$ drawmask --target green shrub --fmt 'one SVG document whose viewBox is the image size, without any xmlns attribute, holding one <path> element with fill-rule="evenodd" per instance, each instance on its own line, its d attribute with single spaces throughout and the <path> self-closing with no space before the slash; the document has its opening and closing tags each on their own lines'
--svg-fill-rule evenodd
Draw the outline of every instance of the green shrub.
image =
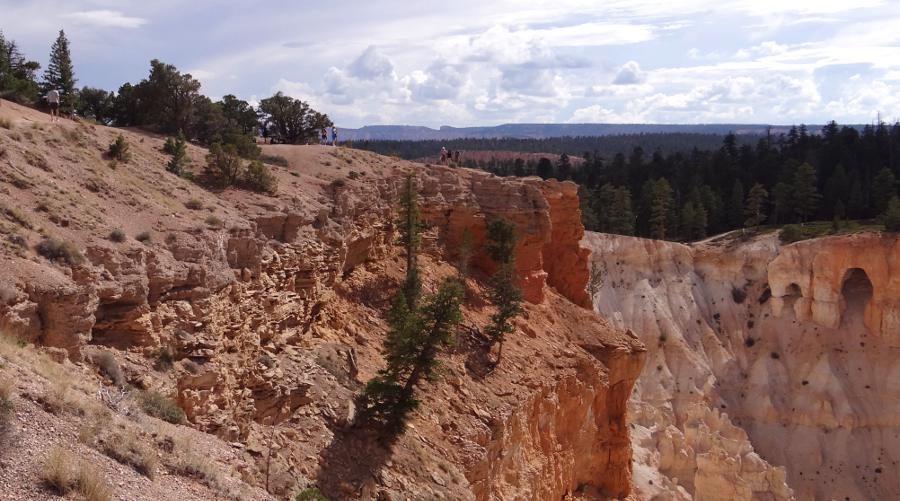
<svg viewBox="0 0 900 501">
<path fill-rule="evenodd" d="M 122 229 L 116 228 L 111 231 L 108 237 L 112 241 L 118 243 L 123 243 L 126 239 L 126 234 Z"/>
<path fill-rule="evenodd" d="M 795 242 L 804 239 L 802 228 L 798 225 L 794 224 L 790 224 L 783 227 L 779 236 L 780 242 L 787 244 Z"/>
<path fill-rule="evenodd" d="M 84 259 L 81 253 L 75 245 L 68 241 L 60 241 L 56 239 L 47 237 L 40 242 L 36 247 L 38 254 L 52 261 L 56 261 L 65 263 L 72 265 L 80 264 Z"/>
<path fill-rule="evenodd" d="M 894 232 L 900 232 L 900 198 L 895 195 L 890 199 L 885 212 L 881 217 L 881 221 L 887 231 Z"/>
<path fill-rule="evenodd" d="M 265 163 L 276 165 L 283 167 L 289 167 L 289 161 L 285 157 L 278 155 L 268 155 L 264 154 L 259 157 Z"/>
<path fill-rule="evenodd" d="M 219 143 L 214 143 L 210 148 L 205 160 L 207 161 L 206 172 L 214 181 L 224 186 L 232 186 L 240 179 L 243 168 L 241 159 L 235 146 L 231 144 L 223 145 Z"/>
<path fill-rule="evenodd" d="M 199 210 L 203 208 L 203 206 L 202 202 L 197 199 L 193 198 L 185 202 L 185 207 L 191 210 Z"/>
<path fill-rule="evenodd" d="M 732 292 L 732 296 L 733 300 L 736 304 L 742 304 L 746 299 L 747 294 L 744 290 L 733 286 Z"/>
<path fill-rule="evenodd" d="M 128 144 L 124 137 L 120 134 L 113 143 L 110 144 L 107 153 L 109 158 L 117 161 L 128 162 L 131 158 Z"/>
<path fill-rule="evenodd" d="M 146 391 L 140 393 L 138 399 L 142 409 L 149 415 L 173 424 L 180 424 L 184 422 L 185 418 L 184 411 L 180 408 L 176 402 L 155 391 Z"/>
<path fill-rule="evenodd" d="M 154 369 L 161 372 L 165 372 L 169 370 L 173 367 L 174 363 L 173 355 L 169 349 L 165 347 L 163 347 L 155 354 Z"/>
<path fill-rule="evenodd" d="M 244 174 L 244 181 L 248 188 L 256 191 L 270 193 L 274 192 L 277 186 L 277 180 L 266 165 L 259 161 L 255 160 L 249 164 Z"/>
<path fill-rule="evenodd" d="M 259 158 L 261 154 L 261 149 L 256 143 L 255 139 L 249 135 L 236 133 L 225 134 L 224 143 L 227 145 L 232 145 L 237 155 L 245 159 L 251 160 L 255 160 Z"/>
<path fill-rule="evenodd" d="M 322 494 L 317 488 L 308 488 L 299 492 L 295 497 L 294 501 L 329 501 L 327 497 Z"/>
<path fill-rule="evenodd" d="M 142 243 L 147 244 L 151 243 L 152 239 L 152 235 L 149 232 L 145 231 L 140 233 L 135 237 L 136 240 Z"/>
</svg>

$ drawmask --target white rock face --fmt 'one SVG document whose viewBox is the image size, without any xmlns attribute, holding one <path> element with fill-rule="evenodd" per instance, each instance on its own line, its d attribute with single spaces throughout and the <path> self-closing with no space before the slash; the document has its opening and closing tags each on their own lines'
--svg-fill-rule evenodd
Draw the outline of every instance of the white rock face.
<svg viewBox="0 0 900 501">
<path fill-rule="evenodd" d="M 584 242 L 603 271 L 603 283 L 594 299 L 595 308 L 617 326 L 632 329 L 650 349 L 630 404 L 635 452 L 635 487 L 638 497 L 650 499 L 900 499 L 900 355 L 889 320 L 897 315 L 894 287 L 900 280 L 900 260 L 896 241 L 880 237 L 838 237 L 780 247 L 771 234 L 736 244 L 699 243 L 691 246 L 629 237 L 587 233 Z M 884 263 L 872 280 L 865 271 L 869 261 Z"/>
</svg>

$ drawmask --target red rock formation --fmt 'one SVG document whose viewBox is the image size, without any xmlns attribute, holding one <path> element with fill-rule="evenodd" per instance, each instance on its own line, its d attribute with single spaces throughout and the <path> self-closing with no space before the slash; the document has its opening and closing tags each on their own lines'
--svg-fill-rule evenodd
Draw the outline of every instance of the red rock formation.
<svg viewBox="0 0 900 501">
<path fill-rule="evenodd" d="M 418 499 L 555 499 L 583 487 L 616 496 L 629 492 L 630 452 L 624 405 L 642 361 L 643 345 L 582 308 L 587 274 L 574 184 L 532 179 L 508 179 L 466 169 L 424 168 L 367 153 L 338 149 L 283 147 L 274 151 L 289 157 L 291 170 L 272 167 L 281 184 L 277 198 L 231 190 L 214 194 L 162 170 L 161 140 L 122 131 L 132 145 L 135 160 L 110 173 L 102 195 L 81 186 L 99 171 L 109 172 L 98 151 L 83 146 L 83 163 L 46 171 L 32 167 L 16 148 L 7 159 L 21 176 L 64 187 L 84 200 L 69 215 L 77 224 L 57 228 L 39 212 L 40 224 L 83 249 L 84 262 L 70 266 L 0 246 L 1 329 L 28 340 L 68 350 L 74 360 L 87 343 L 107 345 L 129 359 L 129 382 L 175 397 L 193 426 L 233 442 L 247 464 L 244 477 L 260 482 L 271 468 L 271 492 L 287 497 L 299 486 L 320 481 L 342 498 L 366 498 L 399 493 Z M 519 231 L 515 262 L 528 304 L 498 368 L 484 364 L 478 333 L 492 309 L 481 303 L 466 307 L 459 349 L 445 356 L 445 379 L 431 383 L 409 431 L 390 453 L 391 465 L 372 472 L 359 468 L 360 450 L 340 441 L 341 431 L 352 418 L 354 392 L 384 364 L 380 347 L 386 329 L 384 313 L 402 274 L 393 226 L 396 195 L 406 172 L 416 172 L 423 214 L 430 226 L 421 257 L 426 290 L 456 271 L 447 263 L 464 228 L 470 227 L 477 247 L 484 239 L 485 222 L 494 217 L 508 218 Z M 40 196 L 0 171 L 0 192 L 33 207 Z M 200 200 L 227 224 L 203 225 L 198 212 L 182 207 L 189 197 Z M 129 236 L 152 229 L 152 241 L 112 243 L 105 238 L 111 228 L 126 228 Z M 100 147 L 113 141 L 113 132 L 101 127 L 79 126 L 97 135 Z M 155 359 L 166 354 L 176 361 L 172 370 L 153 370 Z M 494 265 L 480 252 L 474 259 L 476 268 L 489 273 Z M 49 148 L 45 153 L 53 164 L 66 162 Z M 204 151 L 189 147 L 199 166 Z M 358 174 L 347 178 L 335 162 Z M 57 133 L 35 129 L 35 136 Z M 477 296 L 481 284 L 470 280 Z M 24 232 L 33 242 L 40 235 Z"/>
</svg>

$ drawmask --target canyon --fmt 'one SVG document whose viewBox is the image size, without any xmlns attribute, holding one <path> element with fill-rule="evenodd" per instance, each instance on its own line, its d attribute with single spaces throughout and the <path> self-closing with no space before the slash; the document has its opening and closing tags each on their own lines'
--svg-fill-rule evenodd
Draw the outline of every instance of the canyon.
<svg viewBox="0 0 900 501">
<path fill-rule="evenodd" d="M 316 488 L 331 499 L 454 499 L 499 500 L 600 499 L 892 499 L 900 495 L 898 419 L 900 368 L 900 238 L 879 232 L 842 235 L 783 245 L 775 232 L 732 233 L 690 245 L 584 232 L 575 184 L 535 178 L 503 178 L 477 171 L 419 164 L 341 147 L 264 145 L 279 189 L 270 194 L 211 187 L 167 173 L 162 136 L 68 121 L 50 125 L 43 114 L 4 101 L 0 114 L 11 126 L 0 128 L 0 360 L 0 382 L 11 380 L 15 447 L 0 450 L 0 500 L 48 499 L 39 474 L 51 445 L 65 447 L 76 459 L 97 465 L 119 499 L 293 499 L 297 493 Z M 422 403 L 400 439 L 388 445 L 373 432 L 354 426 L 356 395 L 384 364 L 383 346 L 391 297 L 403 279 L 403 254 L 396 242 L 396 200 L 407 176 L 413 176 L 425 225 L 420 263 L 426 291 L 457 273 L 458 249 L 467 229 L 474 247 L 462 323 L 435 379 L 422 384 Z M 503 217 L 516 226 L 515 264 L 525 303 L 497 367 L 483 333 L 494 308 L 484 300 L 486 281 L 495 266 L 483 250 L 486 222 Z M 155 478 L 138 473 L 83 437 L 90 426 L 126 431 L 160 459 Z M 185 414 L 176 426 L 142 413 L 133 402 L 149 391 L 164 396 Z M 186 452 L 170 443 L 175 435 L 193 446 L 216 474 L 181 468 Z M 62 411 L 47 405 L 61 379 L 78 406 Z M 111 162 L 103 152 L 121 134 L 133 155 L 127 162 Z M 189 144 L 192 172 L 201 175 L 207 150 Z M 70 249 L 55 256 L 37 251 L 51 238 Z M 118 383 L 109 371 L 110 357 L 121 372 Z M 121 388 L 122 402 L 109 397 Z"/>
<path fill-rule="evenodd" d="M 596 309 L 612 324 L 636 332 L 648 348 L 647 360 L 629 404 L 635 450 L 635 484 L 639 497 L 669 499 L 894 499 L 900 491 L 898 459 L 900 422 L 896 419 L 900 394 L 896 353 L 900 304 L 900 239 L 896 236 L 868 233 L 827 237 L 784 246 L 774 233 L 744 236 L 736 233 L 690 245 L 592 233 L 584 239 L 604 280 L 593 299 Z"/>
<path fill-rule="evenodd" d="M 11 126 L 1 129 L 0 331 L 4 338 L 2 378 L 11 381 L 15 448 L 0 456 L 0 499 L 45 499 L 48 494 L 39 477 L 52 443 L 80 460 L 97 464 L 120 499 L 292 499 L 297 492 L 316 488 L 332 499 L 542 499 L 624 497 L 631 491 L 632 454 L 626 403 L 643 363 L 645 348 L 632 332 L 614 327 L 590 310 L 587 261 L 575 184 L 535 179 L 503 179 L 481 172 L 415 164 L 343 148 L 266 146 L 265 154 L 282 156 L 287 167 L 270 165 L 279 185 L 277 193 L 263 194 L 234 189 L 210 189 L 166 172 L 162 136 L 79 123 L 48 124 L 44 115 L 4 101 L 0 114 Z M 442 358 L 441 377 L 422 386 L 423 401 L 402 437 L 390 445 L 354 424 L 354 396 L 383 364 L 382 344 L 390 298 L 402 279 L 403 256 L 395 242 L 394 217 L 398 190 L 408 175 L 414 177 L 426 226 L 420 259 L 426 291 L 458 271 L 452 264 L 463 230 L 470 230 L 476 251 L 456 346 Z M 481 249 L 487 221 L 496 216 L 514 222 L 517 232 L 516 269 L 526 303 L 515 334 L 504 346 L 502 363 L 494 367 L 482 332 L 493 309 L 482 300 L 484 281 L 494 266 Z M 101 452 L 112 439 L 100 432 L 98 447 L 85 430 L 121 429 L 163 463 L 142 475 Z M 172 401 L 184 412 L 185 422 L 172 428 L 128 403 L 150 391 Z M 168 437 L 173 432 L 203 447 L 207 473 L 184 467 Z M 117 163 L 103 157 L 108 144 L 121 135 L 130 146 L 131 159 Z M 187 147 L 195 175 L 201 176 L 206 150 Z M 68 410 L 46 405 L 56 391 L 65 393 Z M 118 371 L 124 401 L 110 398 Z M 46 253 L 50 240 L 66 244 Z"/>
</svg>

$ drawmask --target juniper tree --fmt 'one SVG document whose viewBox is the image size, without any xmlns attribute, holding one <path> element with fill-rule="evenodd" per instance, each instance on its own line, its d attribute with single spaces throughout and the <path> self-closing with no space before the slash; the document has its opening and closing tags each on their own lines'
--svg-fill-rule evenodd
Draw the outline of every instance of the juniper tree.
<svg viewBox="0 0 900 501">
<path fill-rule="evenodd" d="M 43 75 L 43 92 L 56 89 L 61 95 L 60 107 L 62 112 L 71 113 L 74 109 L 76 94 L 75 88 L 76 80 L 69 47 L 69 42 L 63 30 L 60 30 L 57 38 L 51 48 L 48 65 Z"/>
<path fill-rule="evenodd" d="M 517 238 L 515 232 L 515 226 L 511 223 L 502 219 L 494 219 L 487 224 L 487 242 L 485 248 L 486 252 L 499 267 L 490 279 L 488 285 L 488 297 L 497 310 L 491 317 L 491 323 L 485 328 L 485 332 L 498 347 L 497 364 L 501 361 L 503 344 L 506 335 L 515 331 L 512 320 L 522 313 L 522 293 L 516 281 L 514 250 Z"/>
</svg>

